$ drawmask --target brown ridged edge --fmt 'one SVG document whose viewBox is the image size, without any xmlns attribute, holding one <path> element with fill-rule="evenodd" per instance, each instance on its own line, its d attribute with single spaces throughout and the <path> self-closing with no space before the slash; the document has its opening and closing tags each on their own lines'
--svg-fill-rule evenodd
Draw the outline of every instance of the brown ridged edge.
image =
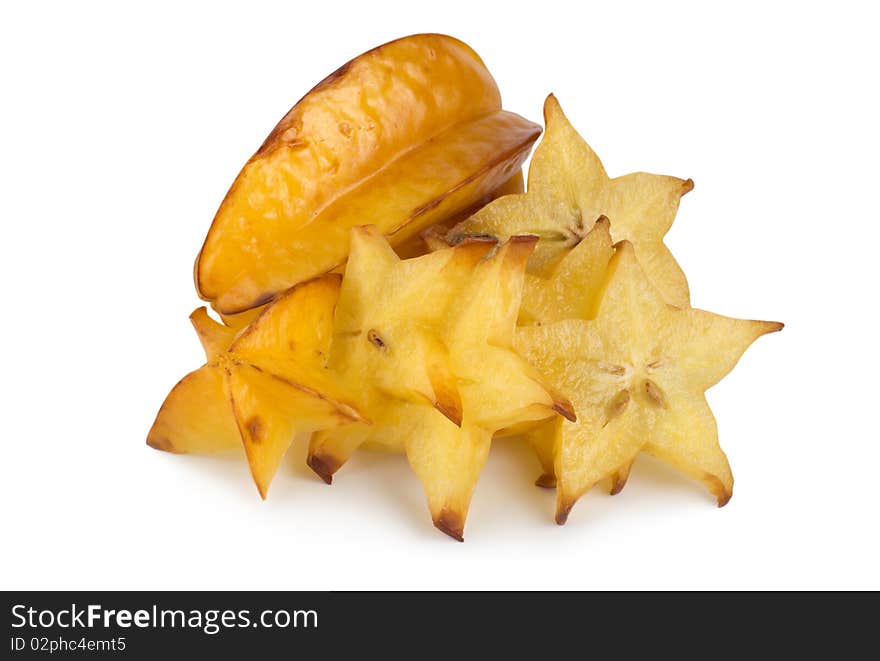
<svg viewBox="0 0 880 661">
<path fill-rule="evenodd" d="M 435 527 L 444 533 L 457 541 L 464 542 L 463 534 L 464 522 L 458 514 L 446 509 L 444 509 L 434 521 Z"/>
<path fill-rule="evenodd" d="M 548 473 L 543 473 L 535 480 L 535 485 L 541 488 L 551 489 L 556 487 L 556 478 L 554 474 Z"/>
<path fill-rule="evenodd" d="M 555 517 L 555 522 L 559 525 L 563 525 L 566 523 L 571 510 L 574 504 L 574 500 L 569 502 L 563 502 L 557 507 L 557 511 Z"/>
<path fill-rule="evenodd" d="M 328 485 L 332 484 L 333 478 L 333 474 L 340 468 L 341 464 L 337 461 L 328 455 L 323 455 L 316 453 L 309 455 L 307 459 L 307 465 Z"/>
</svg>

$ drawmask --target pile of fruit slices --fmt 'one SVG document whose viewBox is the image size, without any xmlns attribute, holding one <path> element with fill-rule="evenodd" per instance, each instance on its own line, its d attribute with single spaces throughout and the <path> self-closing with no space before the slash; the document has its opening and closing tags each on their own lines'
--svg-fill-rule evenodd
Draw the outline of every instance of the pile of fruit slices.
<svg viewBox="0 0 880 661">
<path fill-rule="evenodd" d="M 478 56 L 465 44 L 444 35 L 416 35 L 392 42 L 357 57 L 316 86 L 284 118 L 238 176 L 219 209 L 196 263 L 196 288 L 221 317 L 221 324 L 200 307 L 191 316 L 208 362 L 182 379 L 167 396 L 147 437 L 149 446 L 174 453 L 197 453 L 244 450 L 255 484 L 263 498 L 295 434 L 311 434 L 307 464 L 328 483 L 358 448 L 376 446 L 404 452 L 424 488 L 435 527 L 461 541 L 468 508 L 494 436 L 517 435 L 534 449 L 543 470 L 536 484 L 557 489 L 556 521 L 563 524 L 577 498 L 603 479 L 619 493 L 638 454 L 647 451 L 707 486 L 721 507 L 732 497 L 733 478 L 704 392 L 728 373 L 755 338 L 782 328 L 780 323 L 734 319 L 690 308 L 687 280 L 663 241 L 691 180 L 641 173 L 610 179 L 598 158 L 570 124 L 553 95 L 544 103 L 545 132 L 531 162 L 526 193 L 519 170 L 541 128 L 502 108 L 496 84 Z"/>
</svg>

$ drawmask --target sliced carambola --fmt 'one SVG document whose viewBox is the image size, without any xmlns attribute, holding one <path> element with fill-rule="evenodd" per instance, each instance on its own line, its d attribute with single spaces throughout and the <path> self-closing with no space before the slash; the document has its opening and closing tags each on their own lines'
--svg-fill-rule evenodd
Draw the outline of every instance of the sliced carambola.
<svg viewBox="0 0 880 661">
<path fill-rule="evenodd" d="M 243 446 L 259 493 L 265 497 L 274 474 L 296 433 L 306 433 L 363 419 L 351 395 L 324 368 L 325 355 L 329 346 L 334 308 L 339 289 L 339 275 L 328 275 L 296 286 L 270 306 L 225 348 L 221 348 L 229 338 L 230 330 L 197 311 L 192 318 L 209 356 L 206 364 L 180 381 L 166 398 L 148 435 L 147 443 L 157 449 L 180 453 L 220 452 Z"/>
<path fill-rule="evenodd" d="M 693 188 L 693 181 L 645 173 L 636 173 L 609 179 L 600 160 L 569 122 L 555 97 L 551 94 L 545 102 L 544 111 L 546 130 L 530 164 L 526 193 L 499 198 L 451 230 L 446 239 L 452 244 L 468 236 L 489 234 L 503 241 L 509 236 L 531 234 L 540 238 L 529 266 L 530 273 L 548 276 L 560 259 L 583 239 L 601 217 L 610 218 L 613 241 L 627 240 L 632 243 L 645 271 L 668 303 L 681 307 L 689 306 L 689 293 L 685 276 L 662 240 L 675 218 L 681 197 Z"/>
<path fill-rule="evenodd" d="M 513 349 L 514 328 L 519 311 L 524 270 L 535 241 L 533 237 L 514 238 L 490 258 L 486 257 L 495 242 L 474 239 L 411 260 L 400 260 L 377 231 L 366 228 L 356 230 L 336 315 L 336 325 L 328 363 L 351 386 L 359 384 L 362 409 L 372 425 L 357 423 L 316 433 L 310 445 L 309 465 L 329 483 L 334 472 L 363 444 L 378 444 L 404 451 L 423 485 L 435 525 L 454 538 L 461 539 L 469 505 L 495 430 L 522 422 L 542 420 L 560 413 L 574 419 L 570 403 L 550 386 L 540 373 Z"/>
<path fill-rule="evenodd" d="M 552 467 L 553 475 L 544 475 L 545 484 L 555 477 L 557 492 L 557 522 L 564 523 L 574 502 L 598 481 L 611 477 L 614 491 L 619 491 L 638 452 L 653 454 L 708 487 L 721 507 L 732 496 L 733 478 L 725 455 L 719 445 L 715 421 L 703 393 L 727 374 L 754 339 L 782 328 L 780 323 L 734 319 L 695 309 L 680 309 L 667 305 L 636 259 L 636 251 L 628 241 L 617 244 L 595 320 L 573 319 L 519 328 L 516 346 L 572 400 L 577 416 L 577 422 L 551 421 L 528 433 L 531 444 L 541 452 L 545 473 Z"/>
</svg>

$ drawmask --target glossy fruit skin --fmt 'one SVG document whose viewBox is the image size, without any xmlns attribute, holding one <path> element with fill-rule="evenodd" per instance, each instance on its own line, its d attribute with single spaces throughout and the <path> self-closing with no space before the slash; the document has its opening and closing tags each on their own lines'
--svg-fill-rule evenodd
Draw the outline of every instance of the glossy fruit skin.
<svg viewBox="0 0 880 661">
<path fill-rule="evenodd" d="M 219 311 L 228 315 L 258 306 L 290 286 L 339 266 L 347 257 L 349 231 L 354 226 L 375 224 L 394 246 L 404 243 L 423 229 L 471 207 L 514 176 L 542 129 L 519 116 L 502 110 L 498 86 L 479 57 L 468 45 L 445 35 L 424 34 L 398 39 L 357 57 L 322 81 L 291 109 L 241 171 L 219 209 L 195 265 L 196 290 Z"/>
</svg>

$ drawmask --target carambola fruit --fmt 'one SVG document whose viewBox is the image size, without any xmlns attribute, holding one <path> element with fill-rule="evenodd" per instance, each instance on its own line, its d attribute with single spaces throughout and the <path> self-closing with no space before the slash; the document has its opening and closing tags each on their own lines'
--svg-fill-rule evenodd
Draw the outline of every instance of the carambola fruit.
<svg viewBox="0 0 880 661">
<path fill-rule="evenodd" d="M 243 447 L 256 485 L 261 495 L 265 497 L 272 479 L 295 434 L 309 432 L 363 419 L 350 394 L 323 367 L 330 340 L 334 307 L 339 288 L 340 275 L 330 274 L 301 284 L 284 294 L 233 340 L 231 330 L 210 319 L 203 308 L 193 313 L 192 319 L 208 356 L 208 363 L 182 379 L 167 396 L 148 435 L 148 444 L 157 449 L 178 453 L 220 452 Z"/>
<path fill-rule="evenodd" d="M 524 268 L 535 242 L 534 237 L 515 237 L 491 255 L 495 242 L 476 239 L 414 259 L 400 261 L 375 228 L 358 228 L 353 231 L 351 252 L 336 312 L 336 322 L 329 363 L 343 382 L 361 388 L 360 406 L 372 424 L 352 424 L 315 433 L 310 446 L 309 465 L 327 481 L 360 445 L 370 443 L 403 450 L 425 489 L 433 521 L 438 528 L 460 541 L 471 498 L 495 431 L 523 422 L 542 420 L 559 414 L 575 419 L 570 402 L 551 387 L 544 377 L 512 348 L 519 306 Z"/>
<path fill-rule="evenodd" d="M 601 289 L 594 320 L 586 316 L 519 328 L 516 345 L 526 358 L 544 372 L 563 393 L 571 398 L 578 416 L 576 423 L 552 420 L 525 435 L 538 452 L 545 471 L 538 484 L 557 487 L 556 521 L 563 524 L 577 499 L 599 481 L 610 477 L 614 494 L 622 489 L 633 461 L 640 452 L 652 454 L 706 485 L 722 507 L 732 496 L 733 479 L 726 456 L 719 445 L 715 420 L 703 393 L 729 372 L 749 345 L 761 335 L 782 329 L 782 323 L 734 319 L 695 309 L 680 309 L 666 303 L 637 260 L 634 246 L 626 240 L 617 244 Z M 574 299 L 591 295 L 575 275 L 560 294 Z"/>
<path fill-rule="evenodd" d="M 728 373 L 755 338 L 782 328 L 780 323 L 733 319 L 690 308 L 687 280 L 663 240 L 692 181 L 640 172 L 612 179 L 551 94 L 544 105 L 546 131 L 530 165 L 525 193 L 520 169 L 541 127 L 502 109 L 498 88 L 480 58 L 466 44 L 444 35 L 421 34 L 394 41 L 360 55 L 318 84 L 289 111 L 237 176 L 219 208 L 195 264 L 196 289 L 221 317 L 218 323 L 203 306 L 189 316 L 206 354 L 206 364 L 182 379 L 167 396 L 147 437 L 151 447 L 172 452 L 244 451 L 254 481 L 263 498 L 295 434 L 309 434 L 308 465 L 328 483 L 358 448 L 376 446 L 405 453 L 425 492 L 434 526 L 461 541 L 469 507 L 494 436 L 518 435 L 536 451 L 542 469 L 537 485 L 556 489 L 556 522 L 564 523 L 578 497 L 603 480 L 614 494 L 623 489 L 638 453 L 651 453 L 706 486 L 722 506 L 732 497 L 733 480 L 704 392 Z"/>
<path fill-rule="evenodd" d="M 562 257 L 582 240 L 600 218 L 610 218 L 614 241 L 630 240 L 645 271 L 668 303 L 681 307 L 689 306 L 689 292 L 685 275 L 662 240 L 675 218 L 681 197 L 693 188 L 693 181 L 645 173 L 634 173 L 612 179 L 608 177 L 600 160 L 569 122 L 555 97 L 550 95 L 544 105 L 545 133 L 534 154 L 529 170 L 527 191 L 523 194 L 500 197 L 448 232 L 447 241 L 452 244 L 472 235 L 490 235 L 502 240 L 514 235 L 534 235 L 540 238 L 529 266 L 529 273 L 548 276 Z"/>
<path fill-rule="evenodd" d="M 497 85 L 477 54 L 463 42 L 443 35 L 425 34 L 399 39 L 362 54 L 323 80 L 291 109 L 241 171 L 220 206 L 194 267 L 197 292 L 220 312 L 228 315 L 261 305 L 294 284 L 327 272 L 346 261 L 351 227 L 374 224 L 395 245 L 404 244 L 423 229 L 473 207 L 517 173 L 541 127 L 502 109 Z"/>
</svg>

